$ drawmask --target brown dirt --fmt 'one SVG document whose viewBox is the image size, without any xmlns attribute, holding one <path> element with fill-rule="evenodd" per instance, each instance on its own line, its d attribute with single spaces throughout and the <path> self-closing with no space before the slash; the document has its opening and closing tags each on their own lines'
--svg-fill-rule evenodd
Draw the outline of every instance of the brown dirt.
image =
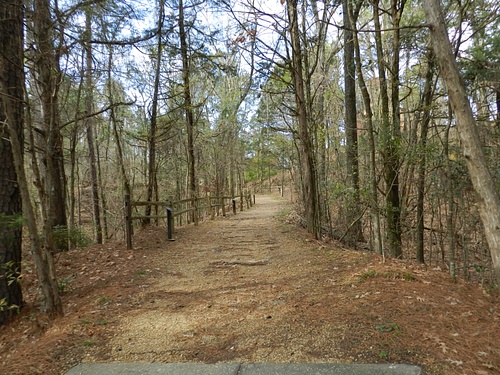
<svg viewBox="0 0 500 375">
<path fill-rule="evenodd" d="M 58 263 L 62 282 L 65 316 L 51 322 L 35 310 L 36 302 L 31 300 L 20 316 L 9 326 L 0 328 L 0 373 L 5 374 L 60 374 L 80 362 L 140 361 L 145 362 L 259 362 L 410 363 L 424 366 L 426 374 L 498 374 L 500 370 L 500 303 L 479 286 L 460 281 L 452 282 L 445 272 L 417 265 L 409 261 L 383 260 L 375 254 L 344 249 L 339 244 L 314 241 L 292 221 L 289 204 L 278 198 L 258 195 L 256 207 L 237 215 L 178 229 L 175 242 L 167 242 L 164 228 L 151 227 L 140 232 L 134 237 L 135 249 L 129 252 L 121 242 L 67 252 L 59 256 Z M 26 274 L 25 288 L 28 299 L 34 295 L 33 271 Z"/>
</svg>

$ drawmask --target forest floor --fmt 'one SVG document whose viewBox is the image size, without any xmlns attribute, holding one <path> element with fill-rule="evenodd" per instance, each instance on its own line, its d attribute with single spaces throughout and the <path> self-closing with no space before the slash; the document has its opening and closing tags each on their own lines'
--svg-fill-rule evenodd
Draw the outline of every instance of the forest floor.
<svg viewBox="0 0 500 375">
<path fill-rule="evenodd" d="M 57 259 L 65 316 L 52 321 L 36 311 L 34 270 L 27 270 L 24 287 L 27 305 L 13 323 L 0 329 L 0 373 L 5 374 L 61 374 L 80 362 L 154 362 L 325 363 L 409 363 L 423 366 L 426 374 L 500 374 L 500 301 L 480 286 L 459 280 L 454 283 L 443 270 L 426 268 L 411 261 L 383 259 L 375 254 L 347 249 L 336 243 L 325 243 L 314 240 L 296 224 L 290 204 L 277 197 L 257 195 L 257 204 L 248 211 L 178 229 L 175 242 L 166 241 L 165 227 L 148 227 L 134 236 L 135 250 L 127 250 L 123 241 L 61 253 Z"/>
</svg>

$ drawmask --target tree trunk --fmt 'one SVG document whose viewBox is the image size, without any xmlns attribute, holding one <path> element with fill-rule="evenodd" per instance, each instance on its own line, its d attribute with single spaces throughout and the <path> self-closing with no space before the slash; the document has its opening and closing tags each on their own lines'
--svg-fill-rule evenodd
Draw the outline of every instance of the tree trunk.
<svg viewBox="0 0 500 375">
<path fill-rule="evenodd" d="M 188 53 L 187 32 L 185 28 L 184 7 L 183 0 L 179 0 L 179 16 L 178 25 L 179 27 L 182 64 L 183 90 L 186 121 L 187 143 L 188 159 L 188 188 L 190 198 L 194 198 L 197 194 L 196 183 L 195 164 L 194 141 L 194 131 L 195 125 L 191 93 L 190 76 L 190 66 Z"/>
<path fill-rule="evenodd" d="M 86 13 L 86 27 L 87 39 L 85 43 L 85 53 L 86 57 L 85 78 L 86 86 L 85 103 L 86 119 L 85 117 L 87 139 L 89 156 L 89 166 L 91 179 L 94 220 L 96 241 L 99 245 L 103 243 L 103 237 L 100 210 L 100 202 L 98 176 L 95 146 L 94 128 L 95 120 L 92 114 L 93 112 L 93 84 L 92 69 L 93 69 L 91 40 L 92 36 L 90 9 Z"/>
<path fill-rule="evenodd" d="M 389 167 L 386 171 L 386 182 L 388 186 L 388 195 L 387 204 L 389 223 L 389 242 L 391 249 L 391 255 L 396 258 L 402 258 L 401 217 L 401 211 L 399 173 L 401 163 L 399 154 L 400 152 L 401 128 L 400 121 L 400 106 L 399 93 L 400 83 L 399 79 L 400 59 L 400 49 L 401 45 L 400 34 L 400 21 L 406 0 L 391 0 L 391 15 L 393 32 L 392 39 L 392 58 L 390 71 L 392 118 L 388 154 Z"/>
<path fill-rule="evenodd" d="M 19 194 L 22 200 L 24 218 L 30 234 L 31 251 L 33 256 L 40 289 L 42 293 L 42 309 L 51 317 L 62 314 L 62 305 L 59 296 L 54 264 L 51 252 L 52 248 L 42 245 L 37 228 L 35 214 L 30 198 L 28 183 L 24 169 L 23 154 L 23 129 L 24 81 L 23 64 L 24 60 L 23 47 L 23 19 L 22 4 L 16 0 L 12 0 L 7 4 L 0 5 L 0 38 L 2 38 L 0 58 L 0 106 L 3 110 L 0 114 L 3 123 L 7 125 L 10 148 L 3 136 L 0 146 L 2 165 L 0 172 L 3 176 L 5 172 L 5 167 L 10 167 L 9 176 L 17 176 L 17 184 L 10 178 L 1 181 L 6 181 L 1 190 L 0 199 L 5 197 L 4 193 L 10 193 L 10 203 L 0 201 L 2 211 L 9 215 L 18 214 L 20 207 Z M 1 241 L 0 252 L 4 243 L 14 246 L 6 252 L 7 259 L 12 260 L 11 274 L 7 276 L 6 282 L 17 277 L 20 270 L 20 227 L 11 227 L 12 233 L 2 229 L 2 236 L 10 236 L 10 241 Z M 15 298 L 22 298 L 19 291 L 15 290 L 20 287 L 16 280 L 7 292 L 8 305 L 16 304 Z M 5 315 L 1 314 L 1 319 L 5 319 Z M 0 285 L 0 293 L 4 292 Z M 10 164 L 3 164 L 4 160 Z"/>
<path fill-rule="evenodd" d="M 351 234 L 349 237 L 350 242 L 361 241 L 363 238 L 361 221 L 359 217 L 360 213 L 359 171 L 358 152 L 357 105 L 356 107 L 355 54 L 355 49 L 353 36 L 352 25 L 356 22 L 358 10 L 349 12 L 349 0 L 342 0 L 343 7 L 344 35 L 344 79 L 345 101 L 345 123 L 346 145 L 346 157 L 347 177 L 349 180 L 349 187 L 353 195 L 348 195 L 347 210 L 347 218 L 348 224 L 353 223 L 350 230 Z M 350 13 L 353 19 L 351 23 Z"/>
<path fill-rule="evenodd" d="M 305 217 L 307 230 L 311 233 L 318 239 L 321 237 L 321 231 L 319 213 L 319 205 L 317 193 L 317 185 L 314 158 L 308 124 L 307 107 L 305 100 L 305 96 L 303 75 L 302 56 L 298 23 L 297 0 L 287 0 L 287 5 L 290 39 L 292 50 L 291 72 L 293 81 L 297 117 L 299 129 L 299 136 L 302 166 L 303 180 L 302 186 L 304 194 Z"/>
<path fill-rule="evenodd" d="M 425 85 L 421 103 L 422 107 L 421 132 L 420 136 L 419 149 L 420 158 L 418 167 L 417 188 L 417 225 L 416 242 L 417 240 L 416 258 L 419 263 L 425 263 L 424 252 L 424 217 L 425 187 L 426 165 L 426 151 L 428 130 L 431 117 L 431 108 L 433 97 L 434 63 L 434 55 L 430 50 L 427 56 L 427 71 L 425 81 Z"/>
<path fill-rule="evenodd" d="M 157 128 L 158 106 L 161 64 L 163 47 L 162 34 L 164 18 L 164 0 L 159 1 L 157 46 L 155 66 L 155 73 L 152 103 L 150 126 L 148 140 L 148 167 L 147 200 L 149 202 L 153 200 L 156 183 L 156 136 Z M 151 206 L 149 205 L 145 207 L 145 216 L 151 216 Z M 143 219 L 143 224 L 146 225 L 150 224 L 150 217 Z"/>
<path fill-rule="evenodd" d="M 496 112 L 496 124 L 497 128 L 500 128 L 500 89 L 497 85 L 494 90 L 495 90 L 495 94 Z"/>
<path fill-rule="evenodd" d="M 70 167 L 69 206 L 69 233 L 72 233 L 77 225 L 76 219 L 76 208 L 80 206 L 79 194 L 77 195 L 80 191 L 80 187 L 78 181 L 78 163 L 77 165 L 78 158 L 77 154 L 78 136 L 80 130 L 79 121 L 79 115 L 78 111 L 75 111 L 74 118 L 75 122 L 70 131 L 69 141 Z M 84 81 L 84 77 L 81 76 L 77 91 L 76 103 L 75 107 L 79 108 L 80 106 Z M 74 248 L 75 242 L 73 236 L 70 236 L 69 242 L 70 248 Z M 78 210 L 78 218 L 80 219 L 80 210 Z M 81 224 L 79 219 L 77 224 Z"/>
<path fill-rule="evenodd" d="M 379 17 L 380 13 L 379 0 L 375 0 L 373 4 L 373 13 L 375 28 L 375 38 L 377 54 L 377 62 L 379 75 L 380 85 L 382 127 L 381 131 L 383 148 L 382 153 L 384 161 L 384 175 L 386 187 L 386 209 L 387 231 L 387 241 L 391 256 L 396 257 L 402 257 L 401 246 L 401 235 L 398 174 L 399 164 L 399 160 L 397 146 L 397 132 L 399 129 L 394 128 L 400 123 L 397 117 L 399 114 L 399 98 L 395 98 L 396 95 L 394 87 L 397 81 L 397 77 L 392 79 L 392 99 L 398 101 L 392 105 L 393 111 L 396 107 L 397 114 L 393 112 L 393 124 L 390 123 L 390 113 L 388 87 L 386 73 L 386 68 L 385 55 L 382 40 L 382 30 Z M 394 50 L 392 54 L 398 54 L 400 50 Z M 392 68 L 394 70 L 394 61 Z M 398 74 L 393 71 L 392 74 Z"/>
<path fill-rule="evenodd" d="M 371 211 L 371 217 L 373 228 L 374 243 L 373 248 L 376 253 L 383 255 L 383 247 L 381 231 L 380 212 L 378 202 L 378 187 L 376 165 L 376 150 L 375 135 L 373 123 L 373 114 L 370 95 L 368 91 L 362 70 L 361 55 L 357 30 L 352 33 L 355 51 L 356 69 L 358 78 L 358 82 L 362 96 L 365 109 L 369 144 L 370 148 L 369 152 L 370 168 L 370 174 L 369 178 L 370 182 L 369 198 Z M 354 22 L 353 10 L 348 6 L 347 8 L 352 25 L 356 30 L 356 22 Z"/>
<path fill-rule="evenodd" d="M 34 28 L 33 32 L 35 44 L 37 48 L 35 54 L 36 84 L 38 88 L 42 110 L 42 132 L 45 144 L 45 190 L 46 196 L 43 203 L 47 208 L 48 231 L 57 226 L 67 226 L 66 211 L 66 183 L 64 170 L 62 137 L 60 129 L 60 119 L 58 101 L 59 85 L 62 80 L 59 65 L 59 60 L 54 43 L 54 23 L 51 17 L 51 5 L 49 0 L 34 0 L 33 24 Z M 46 236 L 51 237 L 52 233 L 46 233 Z"/>
<path fill-rule="evenodd" d="M 22 153 L 22 138 L 17 134 L 15 113 L 9 113 L 9 108 L 6 108 L 6 120 L 9 130 L 9 134 L 13 152 L 12 152 L 17 178 L 17 182 L 21 192 L 23 207 L 24 219 L 28 228 L 31 246 L 31 252 L 33 256 L 38 281 L 42 296 L 41 300 L 42 311 L 46 312 L 51 318 L 62 314 L 62 304 L 59 296 L 58 285 L 55 273 L 55 266 L 52 254 L 52 249 L 43 244 L 39 236 L 34 209 L 31 203 L 27 179 L 24 169 Z M 0 92 L 7 90 L 3 82 L 1 82 Z"/>
<path fill-rule="evenodd" d="M 9 140 L 9 130 L 4 126 L 0 126 L 0 133 L 0 326 L 6 324 L 13 314 L 21 309 L 23 305 L 23 298 L 20 280 L 21 270 L 22 209 L 21 198 L 13 156 L 12 144 Z M 4 124 L 7 120 L 7 111 L 11 111 L 10 122 L 10 127 L 20 140 L 23 136 L 23 101 L 24 97 L 23 50 L 23 5 L 21 0 L 7 0 L 0 3 L 0 123 Z M 23 149 L 18 149 L 16 153 L 21 154 Z"/>
<path fill-rule="evenodd" d="M 108 206 L 106 197 L 106 192 L 107 188 L 103 182 L 102 174 L 103 176 L 102 168 L 100 150 L 100 146 L 99 142 L 95 142 L 96 160 L 96 164 L 97 178 L 99 190 L 99 195 L 102 208 L 101 210 L 102 224 L 102 236 L 104 241 L 109 239 L 108 218 Z M 107 138 L 108 143 L 105 147 L 105 151 L 109 150 L 109 144 L 110 138 L 108 135 Z M 105 155 L 104 160 L 109 160 L 107 155 Z M 108 128 L 107 134 L 110 133 Z"/>
<path fill-rule="evenodd" d="M 448 246 L 449 264 L 449 273 L 452 278 L 456 278 L 456 259 L 455 232 L 455 223 L 454 216 L 456 204 L 455 203 L 455 196 L 452 160 L 449 159 L 449 146 L 450 142 L 449 137 L 453 121 L 451 109 L 449 109 L 448 124 L 445 133 L 443 150 L 445 178 L 446 178 L 444 195 L 447 202 L 446 221 L 446 237 Z"/>
<path fill-rule="evenodd" d="M 315 39 L 314 44 L 317 51 L 312 53 L 317 55 L 317 61 L 313 63 L 318 71 L 316 76 L 320 78 L 313 89 L 316 93 L 314 96 L 313 110 L 315 114 L 316 128 L 316 150 L 318 188 L 319 196 L 324 197 L 321 201 L 319 208 L 321 213 L 321 221 L 329 222 L 329 199 L 327 165 L 327 143 L 328 123 L 326 119 L 325 106 L 325 93 L 328 89 L 326 84 L 329 73 L 329 68 L 330 64 L 327 60 L 326 55 L 326 37 L 330 14 L 327 10 L 321 13 L 316 0 L 311 0 L 311 6 L 315 21 Z"/>
<path fill-rule="evenodd" d="M 497 283 L 500 284 L 500 200 L 493 180 L 487 166 L 486 160 L 479 137 L 478 131 L 466 92 L 464 82 L 457 67 L 455 59 L 452 53 L 452 47 L 449 41 L 441 6 L 438 0 L 424 0 L 423 5 L 430 31 L 432 44 L 440 71 L 447 88 L 451 107 L 457 122 L 457 126 L 460 136 L 462 149 L 473 186 L 478 196 L 478 202 L 481 219 L 485 230 L 485 234 L 489 247 Z"/>
<path fill-rule="evenodd" d="M 113 53 L 113 48 L 111 45 L 108 58 L 108 87 L 109 103 L 111 107 L 110 112 L 110 120 L 114 138 L 115 138 L 116 147 L 117 159 L 119 166 L 121 178 L 123 185 L 123 192 L 124 196 L 128 195 L 132 197 L 130 184 L 126 170 L 124 162 L 122 146 L 122 137 L 118 129 L 118 123 L 116 113 L 114 95 L 114 90 L 111 71 L 112 71 Z"/>
</svg>

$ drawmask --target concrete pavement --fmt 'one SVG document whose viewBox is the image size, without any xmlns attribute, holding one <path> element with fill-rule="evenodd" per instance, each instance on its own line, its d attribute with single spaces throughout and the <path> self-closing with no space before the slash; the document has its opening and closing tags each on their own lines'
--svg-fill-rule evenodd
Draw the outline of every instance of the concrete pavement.
<svg viewBox="0 0 500 375">
<path fill-rule="evenodd" d="M 159 363 L 83 363 L 67 371 L 66 375 L 422 375 L 422 369 L 417 366 L 401 364 L 251 364 L 229 363 L 212 364 L 190 363 L 169 363 L 165 364 Z"/>
</svg>

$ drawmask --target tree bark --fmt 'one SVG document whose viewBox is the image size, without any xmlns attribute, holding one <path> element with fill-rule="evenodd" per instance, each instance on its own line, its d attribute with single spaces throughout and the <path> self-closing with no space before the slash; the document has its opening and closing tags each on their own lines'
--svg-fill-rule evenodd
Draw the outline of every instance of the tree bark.
<svg viewBox="0 0 500 375">
<path fill-rule="evenodd" d="M 94 130 L 95 120 L 92 115 L 93 111 L 93 83 L 92 70 L 93 68 L 91 38 L 92 40 L 91 15 L 90 10 L 86 10 L 86 27 L 87 39 L 85 42 L 85 48 L 86 62 L 85 73 L 86 91 L 85 95 L 86 127 L 86 132 L 89 156 L 89 166 L 91 178 L 92 196 L 96 241 L 99 245 L 103 243 L 103 234 L 101 222 L 100 207 L 99 185 L 98 180 L 98 164 L 96 158 Z"/>
<path fill-rule="evenodd" d="M 51 5 L 49 0 L 34 0 L 33 24 L 34 28 L 33 32 L 36 49 L 34 58 L 36 74 L 36 82 L 39 92 L 42 109 L 42 129 L 45 145 L 44 163 L 45 167 L 45 190 L 46 197 L 42 197 L 47 208 L 47 218 L 49 231 L 56 226 L 67 226 L 66 211 L 66 182 L 64 170 L 62 137 L 60 129 L 59 100 L 59 85 L 62 80 L 59 65 L 59 58 L 54 43 L 54 23 L 51 16 Z M 52 233 L 46 233 L 46 236 L 51 237 Z"/>
<path fill-rule="evenodd" d="M 179 16 L 178 25 L 179 27 L 182 64 L 183 90 L 186 121 L 187 143 L 188 159 L 188 186 L 190 198 L 194 198 L 197 194 L 196 182 L 195 165 L 194 138 L 194 131 L 195 125 L 191 93 L 190 76 L 190 65 L 188 53 L 187 32 L 185 27 L 184 6 L 183 0 L 179 0 Z"/>
<path fill-rule="evenodd" d="M 399 167 L 398 151 L 396 146 L 399 129 L 395 129 L 399 124 L 399 99 L 396 94 L 397 89 L 393 86 L 397 84 L 397 78 L 391 77 L 392 106 L 393 112 L 396 110 L 397 114 L 393 113 L 393 123 L 391 125 L 390 118 L 389 93 L 386 72 L 386 65 L 382 39 L 382 30 L 380 22 L 380 13 L 379 0 L 373 1 L 373 13 L 375 28 L 375 38 L 377 54 L 377 64 L 379 73 L 381 102 L 382 106 L 381 111 L 382 124 L 381 131 L 383 148 L 382 149 L 382 154 L 384 162 L 384 176 L 386 187 L 386 209 L 387 231 L 387 242 L 391 256 L 398 258 L 402 257 L 401 242 L 401 234 L 398 171 Z M 392 74 L 398 74 L 394 70 L 396 62 L 400 60 L 395 60 L 391 66 Z M 394 54 L 399 54 L 399 49 L 392 52 Z"/>
<path fill-rule="evenodd" d="M 356 70 L 355 61 L 355 50 L 352 24 L 356 22 L 358 10 L 349 12 L 350 0 L 342 0 L 343 7 L 344 35 L 344 66 L 345 116 L 346 152 L 346 158 L 347 176 L 352 194 L 348 196 L 349 201 L 347 202 L 348 224 L 354 223 L 350 230 L 351 234 L 348 238 L 352 241 L 350 242 L 363 240 L 362 229 L 362 223 L 359 218 L 360 212 L 360 205 L 358 147 L 357 111 L 356 100 L 356 87 L 355 74 Z"/>
<path fill-rule="evenodd" d="M 380 212 L 378 202 L 378 187 L 376 165 L 376 150 L 375 135 L 373 121 L 373 114 L 370 95 L 368 91 L 362 70 L 361 54 L 355 18 L 352 14 L 353 10 L 348 6 L 347 8 L 352 25 L 355 30 L 352 35 L 354 44 L 356 65 L 355 65 L 358 78 L 358 82 L 360 89 L 366 114 L 366 119 L 368 134 L 369 146 L 370 174 L 369 178 L 370 182 L 370 188 L 369 197 L 371 213 L 371 217 L 373 228 L 374 251 L 379 254 L 384 255 L 381 230 Z"/>
<path fill-rule="evenodd" d="M 153 200 L 156 184 L 156 141 L 158 109 L 160 78 L 160 72 L 163 48 L 162 33 L 164 19 L 164 0 L 159 0 L 158 19 L 158 32 L 156 49 L 155 74 L 153 92 L 150 125 L 148 140 L 148 173 L 147 196 L 146 200 L 149 202 Z M 150 216 L 152 206 L 149 205 L 145 207 L 145 216 Z M 143 220 L 143 224 L 146 225 L 150 224 L 150 218 L 148 217 Z"/>
<path fill-rule="evenodd" d="M 0 139 L 0 326 L 6 324 L 14 313 L 23 307 L 23 298 L 20 280 L 21 273 L 22 235 L 22 209 L 21 198 L 13 156 L 12 144 L 9 139 L 9 132 L 3 124 L 7 121 L 7 111 L 11 111 L 11 128 L 21 140 L 23 136 L 23 101 L 24 97 L 23 50 L 23 5 L 21 0 L 7 0 L 0 3 L 0 77 L 1 85 L 0 90 Z M 21 154 L 23 149 L 18 149 L 17 153 Z"/>
<path fill-rule="evenodd" d="M 77 156 L 78 137 L 80 129 L 79 120 L 79 115 L 77 111 L 75 111 L 74 118 L 74 124 L 70 131 L 69 140 L 70 168 L 69 195 L 69 232 L 72 233 L 77 226 L 76 217 L 76 208 L 80 206 L 80 199 L 77 198 L 76 192 L 80 190 L 78 186 L 77 190 L 78 173 Z M 84 81 L 84 77 L 81 75 L 77 90 L 76 102 L 75 106 L 79 109 L 81 101 Z M 71 235 L 69 242 L 70 248 L 74 248 L 75 243 L 74 239 Z M 78 225 L 80 225 L 80 221 L 78 219 Z"/>
<path fill-rule="evenodd" d="M 40 289 L 42 294 L 42 309 L 51 317 L 62 314 L 62 305 L 59 296 L 54 264 L 52 256 L 52 249 L 42 245 L 39 235 L 34 210 L 31 203 L 28 184 L 24 168 L 23 153 L 23 135 L 24 75 L 23 32 L 22 3 L 15 0 L 0 5 L 1 48 L 6 49 L 0 52 L 0 98 L 2 123 L 7 125 L 10 147 L 6 147 L 4 137 L 0 145 L 1 156 L 5 158 L 5 152 L 11 153 L 10 165 L 1 164 L 14 170 L 17 183 L 9 179 L 17 188 L 6 186 L 12 195 L 13 202 L 17 201 L 11 209 L 20 209 L 19 198 L 19 193 L 23 204 L 23 214 L 30 236 L 31 250 L 33 257 Z M 14 267 L 20 262 L 20 249 L 12 248 Z M 20 231 L 18 235 L 13 232 L 12 245 L 20 246 Z M 5 31 L 4 27 L 11 28 Z M 1 167 L 0 172 L 4 172 Z M 12 275 L 16 277 L 16 272 Z"/>
<path fill-rule="evenodd" d="M 110 113 L 110 120 L 112 129 L 116 144 L 116 152 L 117 160 L 119 165 L 120 173 L 123 185 L 123 192 L 124 196 L 128 195 L 132 197 L 130 184 L 126 170 L 124 160 L 122 146 L 122 138 L 121 134 L 118 130 L 118 124 L 115 106 L 114 93 L 114 88 L 111 71 L 112 71 L 113 55 L 113 48 L 111 45 L 110 47 L 108 59 L 108 93 L 110 105 L 111 106 Z"/>
<path fill-rule="evenodd" d="M 320 217 L 322 221 L 328 222 L 330 217 L 329 210 L 329 201 L 328 197 L 329 193 L 327 167 L 328 163 L 327 158 L 327 153 L 328 123 L 325 111 L 325 93 L 327 90 L 326 82 L 329 75 L 329 69 L 330 63 L 326 56 L 326 48 L 327 44 L 326 39 L 329 22 L 330 12 L 325 11 L 321 13 L 316 0 L 311 0 L 311 6 L 315 22 L 315 29 L 313 47 L 317 50 L 312 52 L 312 56 L 316 55 L 316 59 L 312 65 L 316 67 L 317 71 L 316 75 L 319 79 L 313 88 L 309 89 L 309 92 L 314 91 L 312 109 L 315 116 L 315 137 L 316 151 L 318 188 L 319 196 L 324 197 L 321 201 L 319 208 L 320 210 Z M 313 75 L 312 70 L 309 74 Z"/>
<path fill-rule="evenodd" d="M 424 250 L 424 214 L 426 163 L 426 150 L 429 125 L 431 117 L 431 108 L 433 97 L 434 63 L 434 56 L 431 50 L 427 55 L 427 70 L 424 91 L 422 95 L 422 110 L 421 129 L 419 147 L 420 158 L 418 167 L 417 186 L 417 228 L 416 239 L 417 243 L 416 254 L 417 261 L 420 263 L 425 263 Z"/>
<path fill-rule="evenodd" d="M 461 145 L 473 186 L 478 196 L 478 202 L 481 219 L 485 230 L 485 235 L 489 246 L 493 267 L 498 284 L 500 284 L 500 200 L 493 180 L 488 168 L 480 140 L 478 130 L 466 92 L 464 82 L 459 72 L 448 36 L 440 2 L 436 0 L 424 0 L 423 5 L 425 14 L 429 25 L 432 44 L 440 71 L 447 88 L 450 104 L 456 120 L 461 141 Z"/>
<path fill-rule="evenodd" d="M 388 155 L 389 167 L 386 171 L 386 182 L 388 186 L 387 207 L 390 226 L 389 233 L 389 242 L 391 249 L 391 255 L 396 258 L 402 258 L 401 215 L 400 188 L 400 168 L 401 164 L 400 157 L 400 144 L 401 136 L 399 88 L 400 88 L 399 74 L 400 64 L 400 49 L 401 45 L 400 34 L 400 21 L 406 0 L 391 0 L 391 16 L 393 32 L 392 39 L 392 58 L 390 72 L 392 116 L 392 121 L 390 135 Z"/>
<path fill-rule="evenodd" d="M 55 273 L 55 266 L 52 254 L 52 249 L 42 245 L 37 229 L 35 212 L 31 203 L 27 179 L 25 174 L 22 153 L 22 138 L 18 134 L 18 130 L 16 127 L 16 120 L 15 113 L 11 113 L 6 107 L 6 121 L 9 131 L 9 135 L 13 152 L 12 152 L 16 174 L 17 174 L 17 182 L 21 192 L 21 197 L 23 204 L 24 219 L 28 228 L 31 246 L 31 252 L 33 257 L 42 298 L 41 305 L 42 311 L 47 313 L 51 317 L 62 315 L 62 304 L 59 296 L 58 285 Z M 0 81 L 0 91 L 6 91 L 5 83 Z"/>
<path fill-rule="evenodd" d="M 305 217 L 307 230 L 311 233 L 318 239 L 321 237 L 321 232 L 319 212 L 319 203 L 317 193 L 317 182 L 312 144 L 309 132 L 307 109 L 304 86 L 302 54 L 299 31 L 297 5 L 297 0 L 287 0 L 287 5 L 290 39 L 292 50 L 291 72 L 293 81 L 296 109 L 297 121 L 298 119 L 300 148 L 302 154 L 301 158 L 303 178 L 302 186 L 304 194 Z"/>
</svg>

